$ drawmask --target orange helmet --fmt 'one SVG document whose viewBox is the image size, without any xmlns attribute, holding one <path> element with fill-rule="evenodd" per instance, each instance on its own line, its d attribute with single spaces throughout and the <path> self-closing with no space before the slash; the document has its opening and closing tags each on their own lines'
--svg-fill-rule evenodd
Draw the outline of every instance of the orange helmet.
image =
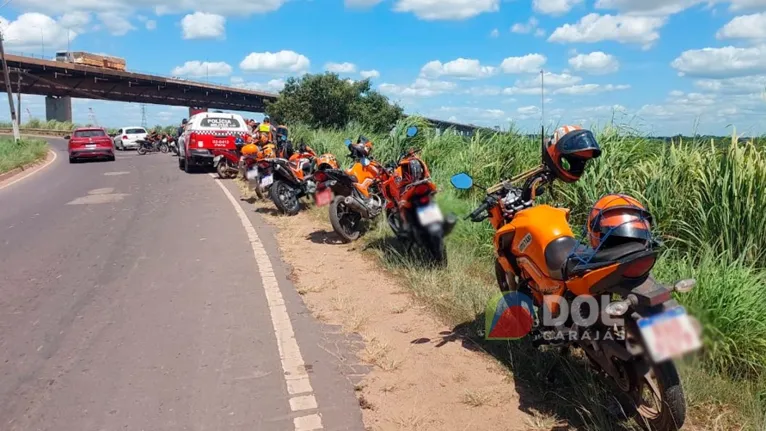
<svg viewBox="0 0 766 431">
<path fill-rule="evenodd" d="M 631 241 L 648 242 L 652 239 L 651 228 L 652 216 L 646 208 L 637 200 L 627 195 L 615 194 L 608 194 L 597 201 L 592 208 L 587 221 L 587 230 L 591 246 L 595 249 L 600 247 L 616 245 Z"/>
<path fill-rule="evenodd" d="M 257 145 L 253 143 L 249 143 L 245 145 L 244 145 L 241 150 L 242 154 L 245 155 L 252 156 L 257 154 L 259 150 Z"/>
<path fill-rule="evenodd" d="M 558 179 L 568 183 L 572 183 L 578 180 L 582 175 L 588 160 L 599 157 L 602 152 L 592 132 L 579 126 L 563 126 L 558 128 L 543 149 L 543 159 L 545 163 Z"/>
</svg>

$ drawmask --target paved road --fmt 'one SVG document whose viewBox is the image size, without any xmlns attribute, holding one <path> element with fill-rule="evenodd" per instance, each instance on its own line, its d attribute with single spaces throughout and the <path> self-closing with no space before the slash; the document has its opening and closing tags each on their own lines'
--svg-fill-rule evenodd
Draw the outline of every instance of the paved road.
<svg viewBox="0 0 766 431">
<path fill-rule="evenodd" d="M 139 156 L 133 152 L 119 153 L 117 161 L 69 165 L 63 140 L 50 140 L 60 157 L 51 167 L 0 191 L 0 430 L 308 430 L 318 415 L 325 430 L 363 430 L 361 415 L 343 359 L 350 357 L 338 344 L 338 334 L 311 319 L 289 281 L 270 232 L 247 207 L 241 216 L 216 181 L 207 174 L 189 175 L 177 169 L 174 157 L 163 154 Z M 299 388 L 287 384 L 296 375 L 285 368 L 296 364 L 286 329 L 293 329 L 300 351 L 297 356 L 307 371 Z M 259 264 L 244 226 L 249 221 L 266 252 Z M 290 319 L 278 320 L 286 310 Z"/>
</svg>

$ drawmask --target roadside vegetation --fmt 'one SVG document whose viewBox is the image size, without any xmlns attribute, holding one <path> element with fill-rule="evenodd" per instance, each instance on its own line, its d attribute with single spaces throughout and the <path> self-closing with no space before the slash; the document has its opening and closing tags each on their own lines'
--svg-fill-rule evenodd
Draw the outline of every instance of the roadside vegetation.
<svg viewBox="0 0 766 431">
<path fill-rule="evenodd" d="M 766 251 L 766 153 L 753 142 L 678 139 L 664 144 L 615 127 L 606 127 L 597 133 L 604 153 L 577 184 L 559 184 L 541 201 L 571 208 L 573 230 L 580 232 L 591 205 L 602 195 L 612 192 L 628 193 L 642 200 L 654 214 L 657 233 L 665 243 L 665 250 L 654 271 L 659 279 L 669 282 L 694 276 L 698 285 L 692 293 L 677 297 L 704 324 L 704 351 L 680 364 L 693 424 L 709 429 L 764 429 L 766 425 L 766 274 L 764 255 Z M 344 139 L 364 134 L 374 142 L 373 155 L 384 163 L 392 159 L 410 144 L 404 142 L 405 130 L 411 123 L 421 126 L 421 134 L 411 144 L 420 148 L 440 189 L 438 200 L 443 209 L 464 216 L 479 204 L 480 192 L 465 193 L 451 188 L 449 176 L 464 171 L 472 175 L 477 183 L 487 186 L 540 163 L 540 139 L 515 133 L 477 134 L 467 139 L 449 132 L 439 135 L 415 117 L 399 121 L 391 134 L 374 135 L 359 124 L 336 130 L 292 126 L 293 142 L 303 140 L 319 152 L 330 151 L 339 156 L 345 155 Z M 497 289 L 492 268 L 492 229 L 489 223 L 473 223 L 461 220 L 448 239 L 449 267 L 445 270 L 429 270 L 398 247 L 382 217 L 377 227 L 365 237 L 366 246 L 376 251 L 385 266 L 402 277 L 415 295 L 461 334 L 476 334 L 483 329 L 482 311 Z M 548 406 L 547 414 L 590 429 L 632 428 L 632 424 L 620 421 L 611 390 L 585 366 L 582 357 L 563 358 L 554 352 L 537 352 L 526 343 L 485 343 L 478 335 L 473 340 L 508 365 L 517 384 L 538 392 L 541 401 Z M 552 366 L 564 373 L 551 383 L 544 375 Z M 562 389 L 551 393 L 552 385 Z"/>
<path fill-rule="evenodd" d="M 41 139 L 36 139 L 26 138 L 16 143 L 12 137 L 2 136 L 0 139 L 0 174 L 24 166 L 42 159 L 46 156 L 48 149 L 47 143 Z"/>
</svg>

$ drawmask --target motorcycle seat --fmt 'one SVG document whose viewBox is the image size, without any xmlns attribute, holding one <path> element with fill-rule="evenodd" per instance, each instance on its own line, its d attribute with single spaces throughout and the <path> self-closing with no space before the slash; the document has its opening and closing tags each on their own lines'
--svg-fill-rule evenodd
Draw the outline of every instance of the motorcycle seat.
<svg viewBox="0 0 766 431">
<path fill-rule="evenodd" d="M 597 251 L 581 243 L 571 236 L 563 236 L 553 241 L 546 246 L 544 254 L 550 277 L 557 280 L 565 280 L 569 274 L 576 273 L 580 270 L 593 269 L 610 264 L 634 253 L 646 251 L 648 246 L 641 242 L 630 242 L 600 249 Z"/>
<path fill-rule="evenodd" d="M 575 252 L 571 254 L 567 260 L 564 268 L 567 275 L 577 274 L 586 270 L 594 269 L 610 265 L 627 257 L 634 254 L 644 252 L 649 249 L 645 243 L 641 242 L 629 242 L 600 249 L 597 251 L 589 247 L 581 245 Z"/>
</svg>

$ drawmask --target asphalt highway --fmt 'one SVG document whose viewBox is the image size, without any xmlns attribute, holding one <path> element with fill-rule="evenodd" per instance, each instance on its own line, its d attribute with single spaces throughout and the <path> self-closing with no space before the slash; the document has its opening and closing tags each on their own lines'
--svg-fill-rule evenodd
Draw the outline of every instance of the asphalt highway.
<svg viewBox="0 0 766 431">
<path fill-rule="evenodd" d="M 289 269 L 281 260 L 271 231 L 248 205 L 237 201 L 238 193 L 230 180 L 221 182 L 207 174 L 186 174 L 178 169 L 175 157 L 167 154 L 138 155 L 133 151 L 117 153 L 117 161 L 68 164 L 65 141 L 49 139 L 58 157 L 52 165 L 25 179 L 0 190 L 0 430 L 255 430 L 363 430 L 360 408 L 353 390 L 352 359 L 339 332 L 312 319 L 288 278 Z"/>
</svg>

